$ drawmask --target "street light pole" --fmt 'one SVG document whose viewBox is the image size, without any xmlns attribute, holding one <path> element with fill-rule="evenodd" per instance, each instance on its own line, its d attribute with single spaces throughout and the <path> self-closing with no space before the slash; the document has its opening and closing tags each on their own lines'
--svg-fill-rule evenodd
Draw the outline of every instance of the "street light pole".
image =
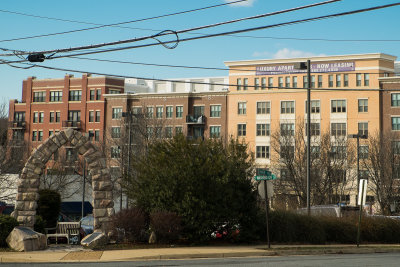
<svg viewBox="0 0 400 267">
<path fill-rule="evenodd" d="M 311 161 L 311 157 L 310 159 L 311 153 L 311 64 L 310 60 L 307 60 L 307 77 L 308 81 L 307 96 L 307 133 L 308 131 L 307 138 L 307 212 L 309 216 L 310 214 L 310 183 Z"/>
<path fill-rule="evenodd" d="M 293 68 L 302 70 L 307 69 L 307 101 L 306 105 L 307 119 L 306 127 L 307 137 L 307 144 L 306 153 L 307 159 L 306 170 L 306 187 L 307 209 L 307 214 L 310 215 L 311 211 L 310 206 L 311 208 L 310 202 L 311 204 L 310 197 L 310 184 L 311 162 L 311 61 L 307 59 L 307 63 L 303 62 L 295 63 Z"/>
</svg>

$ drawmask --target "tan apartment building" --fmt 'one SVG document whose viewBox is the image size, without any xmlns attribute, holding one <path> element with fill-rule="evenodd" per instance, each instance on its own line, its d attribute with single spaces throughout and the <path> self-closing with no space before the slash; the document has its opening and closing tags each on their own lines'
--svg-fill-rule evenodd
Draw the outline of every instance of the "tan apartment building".
<svg viewBox="0 0 400 267">
<path fill-rule="evenodd" d="M 384 108 L 381 101 L 379 77 L 394 76 L 394 61 L 396 57 L 385 54 L 377 53 L 373 54 L 345 55 L 304 58 L 260 60 L 229 61 L 224 63 L 229 67 L 229 76 L 230 90 L 228 100 L 228 134 L 244 139 L 255 153 L 256 163 L 259 167 L 273 168 L 271 160 L 273 153 L 271 146 L 271 135 L 280 130 L 294 134 L 299 127 L 299 123 L 306 124 L 306 105 L 307 95 L 304 89 L 308 87 L 307 75 L 306 70 L 295 70 L 295 63 L 311 60 L 311 136 L 319 136 L 326 131 L 332 135 L 345 137 L 350 134 L 365 134 L 381 130 L 383 126 L 383 118 L 392 112 Z M 355 195 L 353 191 L 350 202 L 355 204 Z"/>
</svg>

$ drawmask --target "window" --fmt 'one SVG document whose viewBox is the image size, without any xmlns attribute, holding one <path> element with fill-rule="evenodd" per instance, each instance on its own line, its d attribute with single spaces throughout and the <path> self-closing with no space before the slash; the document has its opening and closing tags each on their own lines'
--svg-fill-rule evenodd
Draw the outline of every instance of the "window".
<svg viewBox="0 0 400 267">
<path fill-rule="evenodd" d="M 359 158 L 362 159 L 368 159 L 369 149 L 370 148 L 366 145 L 360 145 L 359 148 Z"/>
<path fill-rule="evenodd" d="M 54 115 L 55 117 L 55 112 L 50 112 L 49 115 L 49 122 L 52 123 L 53 123 L 55 119 Z"/>
<path fill-rule="evenodd" d="M 361 86 L 361 75 L 362 74 L 358 73 L 356 75 L 356 86 Z"/>
<path fill-rule="evenodd" d="M 238 124 L 237 126 L 238 132 L 238 136 L 246 136 L 246 124 Z"/>
<path fill-rule="evenodd" d="M 220 117 L 221 115 L 221 105 L 211 105 L 210 108 L 210 117 Z"/>
<path fill-rule="evenodd" d="M 243 90 L 248 90 L 248 78 L 244 78 L 243 81 Z"/>
<path fill-rule="evenodd" d="M 293 76 L 292 78 L 293 88 L 297 88 L 298 85 L 297 80 L 297 76 Z"/>
<path fill-rule="evenodd" d="M 43 141 L 43 131 L 38 131 L 38 141 Z"/>
<path fill-rule="evenodd" d="M 290 173 L 288 169 L 281 169 L 280 172 L 280 179 L 283 181 L 287 181 L 291 180 L 291 178 Z"/>
<path fill-rule="evenodd" d="M 331 156 L 335 159 L 346 159 L 347 155 L 347 150 L 346 146 L 332 146 L 331 149 Z"/>
<path fill-rule="evenodd" d="M 311 146 L 311 156 L 316 159 L 319 158 L 320 158 L 320 147 L 318 146 Z"/>
<path fill-rule="evenodd" d="M 46 100 L 46 92 L 42 91 L 40 92 L 34 92 L 33 95 L 33 102 L 45 102 Z"/>
<path fill-rule="evenodd" d="M 273 77 L 268 77 L 268 88 L 271 89 L 273 88 Z"/>
<path fill-rule="evenodd" d="M 294 136 L 294 133 L 295 127 L 294 123 L 283 123 L 280 125 L 281 135 L 282 136 Z"/>
<path fill-rule="evenodd" d="M 400 105 L 400 93 L 392 93 L 391 96 L 391 106 L 394 107 L 399 107 Z"/>
<path fill-rule="evenodd" d="M 116 159 L 120 158 L 120 156 L 121 150 L 119 146 L 112 146 L 111 149 L 111 157 L 112 159 Z"/>
<path fill-rule="evenodd" d="M 68 116 L 68 121 L 80 121 L 81 112 L 79 111 L 69 111 Z"/>
<path fill-rule="evenodd" d="M 96 114 L 95 121 L 96 122 L 100 122 L 100 111 L 96 111 L 95 114 Z"/>
<path fill-rule="evenodd" d="M 109 89 L 108 92 L 108 94 L 119 94 L 120 92 L 120 90 L 114 89 Z"/>
<path fill-rule="evenodd" d="M 270 102 L 257 102 L 257 114 L 270 114 Z"/>
<path fill-rule="evenodd" d="M 317 113 L 315 114 L 320 113 L 320 100 L 311 100 L 311 114 L 315 113 Z M 307 115 L 307 102 L 306 100 L 305 107 L 305 112 Z"/>
<path fill-rule="evenodd" d="M 181 126 L 176 126 L 175 129 L 175 134 L 182 134 L 183 132 L 183 127 Z"/>
<path fill-rule="evenodd" d="M 269 146 L 256 146 L 256 158 L 269 158 L 270 156 Z"/>
<path fill-rule="evenodd" d="M 311 78 L 311 88 L 315 88 L 315 75 L 312 75 Z"/>
<path fill-rule="evenodd" d="M 151 138 L 153 135 L 153 127 L 149 126 L 146 128 L 147 136 L 147 138 Z"/>
<path fill-rule="evenodd" d="M 33 123 L 37 123 L 39 119 L 39 113 L 38 112 L 34 112 L 33 115 L 34 115 L 33 118 Z"/>
<path fill-rule="evenodd" d="M 242 81 L 239 77 L 237 80 L 237 89 L 238 91 L 241 90 L 242 85 Z"/>
<path fill-rule="evenodd" d="M 133 114 L 137 114 L 135 115 L 139 114 L 142 114 L 142 107 L 132 107 L 131 109 Z"/>
<path fill-rule="evenodd" d="M 95 141 L 100 141 L 100 130 L 95 130 L 95 136 L 94 137 Z"/>
<path fill-rule="evenodd" d="M 155 134 L 156 138 L 161 139 L 162 137 L 162 127 L 155 127 Z"/>
<path fill-rule="evenodd" d="M 89 111 L 89 122 L 94 122 L 94 111 Z"/>
<path fill-rule="evenodd" d="M 37 131 L 33 131 L 32 134 L 32 141 L 37 141 Z"/>
<path fill-rule="evenodd" d="M 332 100 L 331 103 L 331 112 L 334 113 L 345 113 L 346 111 L 346 100 Z"/>
<path fill-rule="evenodd" d="M 112 108 L 112 119 L 120 119 L 122 115 L 122 108 Z"/>
<path fill-rule="evenodd" d="M 319 136 L 320 134 L 320 123 L 311 123 L 310 127 L 311 135 L 312 136 Z M 308 130 L 307 132 L 308 126 L 306 122 L 306 137 L 308 134 Z"/>
<path fill-rule="evenodd" d="M 69 92 L 69 101 L 81 101 L 81 97 L 82 91 L 80 90 L 72 90 L 70 91 Z"/>
<path fill-rule="evenodd" d="M 322 75 L 318 75 L 318 86 L 320 89 L 323 85 L 323 76 Z"/>
<path fill-rule="evenodd" d="M 344 82 L 343 86 L 346 87 L 350 86 L 349 85 L 349 78 L 348 74 L 344 74 Z"/>
<path fill-rule="evenodd" d="M 328 85 L 329 87 L 333 87 L 333 75 L 329 75 L 328 78 Z"/>
<path fill-rule="evenodd" d="M 39 112 L 39 123 L 43 123 L 44 121 L 44 112 Z"/>
<path fill-rule="evenodd" d="M 392 130 L 400 130 L 400 117 L 392 117 Z"/>
<path fill-rule="evenodd" d="M 21 122 L 25 121 L 25 112 L 15 112 L 14 115 L 14 121 Z"/>
<path fill-rule="evenodd" d="M 165 138 L 172 138 L 172 132 L 173 130 L 171 126 L 166 126 L 165 129 Z"/>
<path fill-rule="evenodd" d="M 341 74 L 337 74 L 336 77 L 336 87 L 341 87 Z"/>
<path fill-rule="evenodd" d="M 93 141 L 94 139 L 94 135 L 95 135 L 93 130 L 89 130 L 88 133 L 89 137 L 88 135 L 88 140 Z"/>
<path fill-rule="evenodd" d="M 359 99 L 358 102 L 358 112 L 368 112 L 368 99 Z"/>
<path fill-rule="evenodd" d="M 259 78 L 254 78 L 254 90 L 258 90 L 260 86 L 260 82 Z"/>
<path fill-rule="evenodd" d="M 295 152 L 294 146 L 281 146 L 280 149 L 280 155 L 281 159 L 289 160 L 294 158 L 294 150 Z"/>
<path fill-rule="evenodd" d="M 346 123 L 331 123 L 331 135 L 334 136 L 346 136 Z"/>
<path fill-rule="evenodd" d="M 364 74 L 364 86 L 369 86 L 369 74 Z"/>
<path fill-rule="evenodd" d="M 282 88 L 283 86 L 283 77 L 278 77 L 278 88 Z"/>
<path fill-rule="evenodd" d="M 90 90 L 90 100 L 95 100 L 95 90 Z"/>
<path fill-rule="evenodd" d="M 303 76 L 303 88 L 308 88 L 309 84 L 308 86 L 308 77 L 307 76 Z"/>
<path fill-rule="evenodd" d="M 282 101 L 281 104 L 281 114 L 294 114 L 294 101 Z"/>
<path fill-rule="evenodd" d="M 156 118 L 162 118 L 163 116 L 163 107 L 156 107 Z"/>
<path fill-rule="evenodd" d="M 256 124 L 256 136 L 270 136 L 270 124 Z"/>
<path fill-rule="evenodd" d="M 49 137 L 51 137 L 52 136 L 54 132 L 51 130 L 49 130 Z"/>
<path fill-rule="evenodd" d="M 96 100 L 101 100 L 101 89 L 96 89 Z"/>
<path fill-rule="evenodd" d="M 286 88 L 290 88 L 290 76 L 286 76 L 285 79 L 285 86 Z"/>
<path fill-rule="evenodd" d="M 182 118 L 183 114 L 183 106 L 176 106 L 176 118 Z"/>
<path fill-rule="evenodd" d="M 172 118 L 173 116 L 173 106 L 167 106 L 166 109 L 166 118 Z"/>
<path fill-rule="evenodd" d="M 221 126 L 210 126 L 210 138 L 220 138 L 221 136 Z"/>
<path fill-rule="evenodd" d="M 75 161 L 77 159 L 77 155 L 75 149 L 73 148 L 66 148 L 66 160 L 69 161 Z"/>
<path fill-rule="evenodd" d="M 369 178 L 369 174 L 368 170 L 359 170 L 359 179 L 367 179 Z"/>
<path fill-rule="evenodd" d="M 112 127 L 111 130 L 111 137 L 114 138 L 120 138 L 121 136 L 121 127 Z"/>
<path fill-rule="evenodd" d="M 246 102 L 238 102 L 238 114 L 241 115 L 245 115 L 246 113 Z"/>
<path fill-rule="evenodd" d="M 346 181 L 346 170 L 340 169 L 334 169 L 332 170 L 331 179 L 332 179 L 334 183 L 342 183 Z M 347 198 L 348 194 L 346 197 Z"/>
<path fill-rule="evenodd" d="M 396 155 L 400 155 L 400 141 L 392 141 L 392 146 L 393 154 Z"/>
<path fill-rule="evenodd" d="M 363 135 L 368 136 L 368 123 L 366 122 L 361 122 L 363 123 L 358 123 L 358 133 L 359 135 Z"/>
<path fill-rule="evenodd" d="M 266 78 L 264 77 L 262 77 L 261 80 L 261 89 L 264 90 L 267 88 L 266 82 Z"/>
<path fill-rule="evenodd" d="M 60 112 L 56 112 L 56 122 L 60 122 Z"/>
<path fill-rule="evenodd" d="M 50 94 L 50 102 L 61 102 L 62 100 L 62 91 L 51 91 Z"/>
</svg>

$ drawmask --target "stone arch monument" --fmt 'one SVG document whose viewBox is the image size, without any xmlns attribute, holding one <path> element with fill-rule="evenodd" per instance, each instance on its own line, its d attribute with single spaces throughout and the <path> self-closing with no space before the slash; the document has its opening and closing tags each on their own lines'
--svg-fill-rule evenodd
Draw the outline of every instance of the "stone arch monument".
<svg viewBox="0 0 400 267">
<path fill-rule="evenodd" d="M 114 207 L 112 192 L 113 186 L 109 170 L 106 165 L 106 160 L 102 154 L 88 139 L 85 135 L 71 128 L 69 128 L 53 135 L 34 150 L 25 165 L 19 178 L 15 210 L 13 214 L 21 225 L 29 227 L 33 229 L 35 219 L 40 181 L 40 177 L 50 157 L 61 147 L 67 144 L 76 149 L 85 159 L 92 177 L 93 197 L 93 203 L 94 229 L 99 230 L 108 236 L 111 234 L 110 218 L 114 213 Z"/>
</svg>

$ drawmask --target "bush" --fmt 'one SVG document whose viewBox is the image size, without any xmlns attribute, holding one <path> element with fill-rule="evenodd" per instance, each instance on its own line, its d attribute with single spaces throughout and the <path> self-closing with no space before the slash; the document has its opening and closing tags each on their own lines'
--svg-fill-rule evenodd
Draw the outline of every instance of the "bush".
<svg viewBox="0 0 400 267">
<path fill-rule="evenodd" d="M 117 233 L 122 233 L 125 239 L 130 242 L 141 242 L 145 241 L 148 235 L 147 231 L 148 227 L 148 219 L 145 213 L 139 208 L 134 207 L 132 208 L 126 209 L 119 212 L 112 217 L 112 223 L 114 228 Z"/>
<path fill-rule="evenodd" d="M 37 215 L 35 217 L 34 231 L 45 234 L 45 227 L 46 223 L 41 216 Z"/>
<path fill-rule="evenodd" d="M 6 215 L 1 215 L 0 213 L 0 247 L 7 247 L 6 239 L 14 227 L 18 226 L 18 223 L 16 219 L 10 216 Z"/>
<path fill-rule="evenodd" d="M 150 223 L 151 229 L 155 232 L 156 236 L 158 242 L 164 242 L 169 243 L 178 240 L 182 230 L 181 223 L 181 219 L 176 213 L 172 212 L 162 211 L 158 211 L 160 212 L 155 212 L 151 213 L 150 218 Z"/>
<path fill-rule="evenodd" d="M 326 241 L 332 243 L 339 243 L 346 244 L 355 242 L 357 233 L 357 228 L 355 222 L 355 220 L 350 217 L 341 218 L 333 217 L 322 217 L 320 220 L 324 227 L 326 236 Z"/>
<path fill-rule="evenodd" d="M 37 211 L 37 215 L 41 216 L 42 218 L 45 222 L 46 227 L 55 227 L 56 225 L 59 214 L 61 207 L 61 199 L 60 194 L 56 191 L 48 189 L 41 189 L 43 190 L 39 190 L 39 197 Z"/>
<path fill-rule="evenodd" d="M 395 243 L 397 243 L 400 239 L 400 221 L 394 219 L 382 217 L 373 217 L 363 216 L 361 224 L 361 240 L 367 242 Z"/>
</svg>

